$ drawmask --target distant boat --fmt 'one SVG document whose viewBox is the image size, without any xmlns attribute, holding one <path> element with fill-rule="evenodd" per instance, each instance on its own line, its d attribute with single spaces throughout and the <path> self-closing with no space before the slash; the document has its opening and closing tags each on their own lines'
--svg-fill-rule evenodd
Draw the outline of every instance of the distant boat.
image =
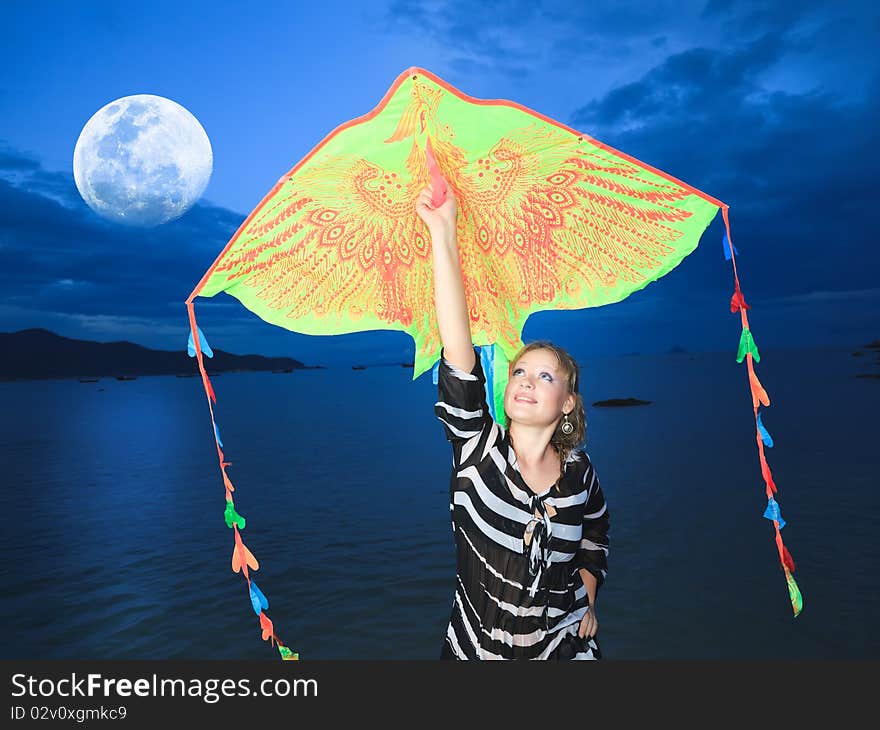
<svg viewBox="0 0 880 730">
<path fill-rule="evenodd" d="M 116 379 L 121 381 L 136 380 L 138 376 L 131 376 L 119 375 L 121 376 L 116 376 Z"/>
<path fill-rule="evenodd" d="M 189 377 L 193 377 L 198 373 L 185 373 L 183 374 L 179 373 L 175 376 L 179 378 Z"/>
<path fill-rule="evenodd" d="M 605 400 L 597 401 L 592 404 L 595 407 L 623 407 L 645 405 L 650 405 L 652 401 L 648 401 L 630 397 L 628 398 L 614 398 Z"/>
<path fill-rule="evenodd" d="M 80 377 L 79 382 L 84 383 L 99 382 L 100 378 L 81 378 Z"/>
<path fill-rule="evenodd" d="M 293 372 L 293 368 L 286 368 L 288 369 L 283 369 L 273 370 L 272 373 L 291 373 Z"/>
<path fill-rule="evenodd" d="M 414 362 L 405 362 L 400 364 L 402 365 L 400 366 L 407 368 L 414 367 Z"/>
<path fill-rule="evenodd" d="M 362 365 L 353 365 L 352 368 L 354 370 L 365 370 L 366 368 L 366 366 Z"/>
</svg>

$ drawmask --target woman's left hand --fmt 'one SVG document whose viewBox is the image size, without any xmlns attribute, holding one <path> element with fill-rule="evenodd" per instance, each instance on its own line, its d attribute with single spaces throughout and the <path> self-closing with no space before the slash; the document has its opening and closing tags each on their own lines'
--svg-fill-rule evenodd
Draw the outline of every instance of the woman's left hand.
<svg viewBox="0 0 880 730">
<path fill-rule="evenodd" d="M 590 606 L 581 620 L 577 635 L 581 638 L 593 637 L 597 633 L 598 627 L 598 621 L 595 612 L 595 606 Z"/>
</svg>

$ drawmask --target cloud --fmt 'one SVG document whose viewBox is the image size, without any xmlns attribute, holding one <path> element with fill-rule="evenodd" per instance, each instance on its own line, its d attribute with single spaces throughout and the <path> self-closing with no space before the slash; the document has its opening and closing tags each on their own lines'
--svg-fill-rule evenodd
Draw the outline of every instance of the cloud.
<svg viewBox="0 0 880 730">
<path fill-rule="evenodd" d="M 843 12 L 847 15 L 863 15 L 866 11 L 870 12 L 870 5 L 866 3 L 853 3 L 847 8 L 831 9 L 825 0 L 799 0 L 795 3 L 768 3 L 763 0 L 708 0 L 702 14 L 704 18 L 723 21 L 727 32 L 742 32 L 752 29 L 759 28 L 763 31 L 783 32 L 806 22 L 816 22 L 836 13 Z"/>
<path fill-rule="evenodd" d="M 399 28 L 420 33 L 447 48 L 453 70 L 463 77 L 477 69 L 483 84 L 527 60 L 532 72 L 521 77 L 514 99 L 526 103 L 539 92 L 528 84 L 540 82 L 571 103 L 570 113 L 556 118 L 729 204 L 745 294 L 761 297 L 782 291 L 865 289 L 871 286 L 880 256 L 873 245 L 875 172 L 880 164 L 880 57 L 873 53 L 880 14 L 871 3 L 764 3 L 756 0 L 624 5 L 615 2 L 518 4 L 484 3 L 473 9 L 461 0 L 423 4 L 402 0 L 389 5 L 389 19 Z M 721 227 L 718 219 L 709 228 L 701 248 L 710 246 L 712 255 L 692 254 L 684 264 L 687 278 L 674 273 L 663 279 L 663 288 L 676 298 L 693 286 L 707 290 L 727 285 L 723 264 L 719 265 Z"/>
<path fill-rule="evenodd" d="M 126 340 L 156 349 L 185 349 L 190 329 L 184 302 L 246 216 L 201 202 L 177 220 L 156 228 L 140 230 L 119 226 L 98 217 L 80 198 L 71 174 L 45 172 L 38 160 L 5 146 L 5 159 L 10 161 L 0 177 L 0 332 L 42 327 L 68 337 L 106 342 Z M 195 307 L 199 325 L 215 347 L 234 353 L 292 356 L 311 364 L 351 364 L 349 354 L 355 350 L 367 362 L 393 361 L 393 353 L 414 354 L 412 339 L 400 332 L 356 333 L 331 337 L 306 336 L 269 325 L 228 294 L 210 298 L 197 297 Z"/>
<path fill-rule="evenodd" d="M 244 218 L 239 214 L 199 202 L 179 220 L 157 228 L 140 230 L 119 227 L 96 216 L 82 200 L 70 174 L 44 171 L 38 161 L 5 146 L 1 160 L 5 161 L 0 176 L 0 255 L 4 256 L 0 273 L 0 287 L 5 305 L 38 313 L 62 313 L 94 329 L 95 323 L 121 320 L 153 322 L 153 334 L 159 334 L 158 323 L 170 317 L 166 304 L 170 297 L 179 299 L 178 320 L 185 326 L 185 299 Z"/>
<path fill-rule="evenodd" d="M 779 60 L 783 52 L 783 44 L 778 37 L 767 35 L 736 52 L 725 53 L 706 48 L 693 48 L 669 57 L 639 80 L 617 88 L 598 100 L 591 102 L 576 112 L 574 116 L 577 124 L 588 128 L 639 129 L 653 124 L 659 119 L 673 118 L 677 120 L 714 117 L 723 100 L 731 101 L 747 97 L 759 91 L 755 78 L 758 73 Z"/>
<path fill-rule="evenodd" d="M 0 170 L 4 173 L 26 171 L 28 172 L 38 170 L 41 164 L 38 161 L 20 153 L 10 147 L 7 143 L 0 141 Z"/>
<path fill-rule="evenodd" d="M 845 99 L 829 91 L 815 90 L 801 94 L 763 90 L 760 75 L 786 56 L 786 44 L 779 37 L 766 36 L 741 46 L 724 49 L 695 48 L 673 55 L 640 78 L 580 107 L 569 122 L 574 128 L 589 129 L 593 136 L 706 192 L 730 205 L 733 239 L 741 253 L 738 263 L 746 273 L 744 288 L 762 296 L 784 289 L 869 289 L 880 257 L 873 242 L 873 213 L 876 170 L 880 161 L 880 133 L 874 121 L 880 112 L 880 72 L 871 81 L 874 92 L 862 100 Z M 697 279 L 711 281 L 708 268 Z M 718 222 L 710 237 L 721 237 Z"/>
<path fill-rule="evenodd" d="M 841 332 L 849 338 L 857 325 L 867 331 L 876 320 L 875 274 L 880 258 L 873 241 L 873 198 L 880 145 L 875 120 L 880 114 L 880 73 L 870 57 L 858 67 L 870 93 L 848 95 L 821 83 L 802 83 L 799 92 L 784 87 L 808 55 L 806 40 L 839 22 L 813 9 L 802 18 L 762 12 L 752 3 L 714 3 L 704 15 L 626 15 L 617 5 L 523 4 L 519 12 L 503 12 L 518 5 L 482 4 L 469 16 L 463 3 L 393 3 L 395 26 L 448 46 L 449 64 L 463 75 L 476 68 L 486 75 L 531 69 L 533 78 L 558 84 L 572 111 L 562 120 L 730 204 L 737 263 L 745 295 L 771 342 L 790 332 L 820 342 Z M 80 198 L 70 174 L 47 172 L 34 157 L 0 142 L 0 288 L 0 324 L 16 323 L 18 328 L 56 322 L 77 331 L 64 334 L 138 340 L 149 346 L 172 346 L 187 335 L 183 301 L 243 220 L 242 214 L 200 202 L 181 219 L 152 230 L 123 229 L 97 217 Z M 728 334 L 718 326 L 731 320 L 726 310 L 733 284 L 732 266 L 722 258 L 720 220 L 713 222 L 696 251 L 668 275 L 619 304 L 582 313 L 540 313 L 534 321 L 587 323 L 594 338 L 624 342 L 624 349 L 650 350 L 649 337 L 664 351 L 670 324 L 685 328 L 691 338 L 678 337 L 690 350 Z M 267 326 L 235 300 L 222 295 L 198 302 L 199 322 L 235 351 L 290 352 L 294 342 L 302 360 L 320 360 L 320 350 L 343 352 L 381 342 L 412 343 L 400 333 L 311 338 Z M 694 42 L 691 36 L 708 21 L 729 29 L 754 10 L 750 31 L 720 42 Z M 588 59 L 601 59 L 606 66 L 585 66 L 583 84 L 571 84 L 560 70 Z M 822 312 L 816 320 L 802 316 L 805 310 Z M 807 318 L 812 328 L 791 328 Z"/>
</svg>

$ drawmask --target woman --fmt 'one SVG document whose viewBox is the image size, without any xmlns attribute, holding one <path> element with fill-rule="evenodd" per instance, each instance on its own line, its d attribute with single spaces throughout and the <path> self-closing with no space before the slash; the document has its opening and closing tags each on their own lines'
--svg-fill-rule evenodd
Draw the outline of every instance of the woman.
<svg viewBox="0 0 880 730">
<path fill-rule="evenodd" d="M 585 414 L 578 388 L 578 366 L 564 350 L 544 341 L 527 344 L 512 361 L 504 402 L 508 425 L 506 429 L 493 422 L 485 399 L 485 378 L 472 339 L 456 238 L 457 205 L 451 188 L 442 206 L 431 206 L 431 186 L 419 194 L 416 210 L 432 236 L 436 313 L 442 344 L 435 411 L 453 448 L 450 506 L 456 545 L 457 585 L 441 659 L 599 659 L 602 655 L 597 641 L 596 594 L 607 572 L 609 515 L 589 455 L 576 447 L 585 437 Z"/>
</svg>

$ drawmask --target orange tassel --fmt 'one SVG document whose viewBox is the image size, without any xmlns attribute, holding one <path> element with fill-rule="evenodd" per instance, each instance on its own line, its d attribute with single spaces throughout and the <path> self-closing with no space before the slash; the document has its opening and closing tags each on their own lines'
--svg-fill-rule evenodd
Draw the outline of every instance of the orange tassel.
<svg viewBox="0 0 880 730">
<path fill-rule="evenodd" d="M 249 579 L 248 570 L 248 565 L 254 570 L 259 570 L 259 564 L 256 558 L 241 540 L 237 526 L 235 529 L 235 545 L 232 558 L 232 568 L 233 572 L 237 573 L 241 570 L 243 570 L 245 577 Z"/>
<path fill-rule="evenodd" d="M 771 471 L 762 451 L 760 457 L 762 475 L 768 487 L 775 493 L 778 491 L 773 480 Z"/>
<path fill-rule="evenodd" d="M 737 286 L 731 299 L 730 308 L 731 313 L 734 313 L 743 309 L 750 309 L 750 306 L 745 301 L 742 293 L 738 286 Z"/>
<path fill-rule="evenodd" d="M 203 372 L 203 380 L 206 391 L 211 401 L 216 405 L 217 401 L 212 385 L 206 373 Z"/>
<path fill-rule="evenodd" d="M 795 572 L 795 565 L 792 557 L 782 540 L 779 530 L 777 528 L 776 537 L 776 542 L 781 562 L 783 566 L 791 572 Z"/>
<path fill-rule="evenodd" d="M 790 572 L 795 572 L 795 565 L 792 557 L 789 552 L 787 548 L 783 544 L 783 564 L 788 568 Z"/>
<path fill-rule="evenodd" d="M 262 631 L 262 638 L 264 641 L 272 637 L 272 644 L 274 647 L 274 630 L 273 623 L 265 613 L 261 612 L 260 615 L 260 623 Z"/>
<path fill-rule="evenodd" d="M 767 407 L 771 404 L 767 393 L 761 384 L 753 370 L 750 367 L 749 371 L 750 385 L 753 401 L 753 408 L 757 409 L 759 404 L 761 404 Z"/>
</svg>

